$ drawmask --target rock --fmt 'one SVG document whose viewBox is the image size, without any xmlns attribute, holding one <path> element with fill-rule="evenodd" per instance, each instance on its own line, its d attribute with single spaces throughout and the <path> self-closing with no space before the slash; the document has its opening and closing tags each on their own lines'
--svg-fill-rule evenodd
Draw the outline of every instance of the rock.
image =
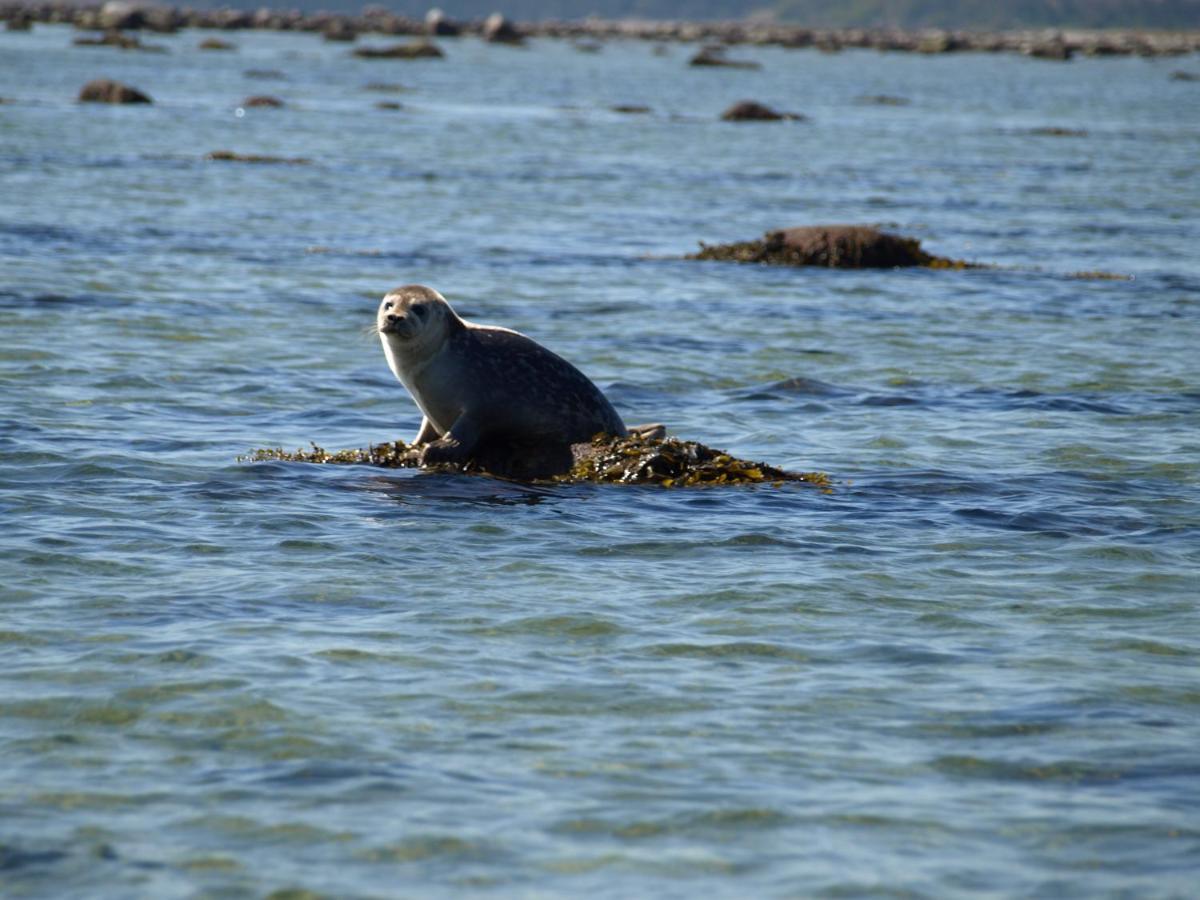
<svg viewBox="0 0 1200 900">
<path fill-rule="evenodd" d="M 761 240 L 710 246 L 702 244 L 699 252 L 687 255 L 688 259 L 715 260 L 795 266 L 819 266 L 835 268 L 885 268 L 919 266 L 938 268 L 968 268 L 968 263 L 934 256 L 924 251 L 917 240 L 885 233 L 869 226 L 833 225 L 801 227 L 767 232 Z"/>
<path fill-rule="evenodd" d="M 336 42 L 352 42 L 356 40 L 358 33 L 354 26 L 344 19 L 336 18 L 328 22 L 321 31 L 325 41 Z"/>
<path fill-rule="evenodd" d="M 510 22 L 500 12 L 495 12 L 488 16 L 483 25 L 481 36 L 485 41 L 496 43 L 503 43 L 517 45 L 524 43 L 524 38 Z"/>
<path fill-rule="evenodd" d="M 643 105 L 625 104 L 621 104 L 610 107 L 611 111 L 624 114 L 648 114 L 652 112 L 651 108 Z"/>
<path fill-rule="evenodd" d="M 141 5 L 123 0 L 109 0 L 100 7 L 99 14 L 99 26 L 104 29 L 139 29 L 144 26 L 146 18 L 144 9 Z"/>
<path fill-rule="evenodd" d="M 824 473 L 787 471 L 766 464 L 746 461 L 699 443 L 660 435 L 660 430 L 618 438 L 600 435 L 588 443 L 549 446 L 514 442 L 496 442 L 477 451 L 474 458 L 462 467 L 438 466 L 437 471 L 492 475 L 517 481 L 553 481 L 563 483 L 653 484 L 668 487 L 806 482 L 827 491 L 831 482 Z M 314 444 L 311 450 L 258 449 L 238 461 L 289 461 L 325 464 L 365 464 L 391 468 L 418 468 L 416 449 L 399 440 L 362 449 L 330 452 Z"/>
<path fill-rule="evenodd" d="M 440 8 L 434 7 L 427 11 L 424 21 L 425 30 L 429 35 L 447 37 L 458 36 L 461 32 L 461 26 L 449 19 Z"/>
<path fill-rule="evenodd" d="M 252 79 L 265 80 L 287 80 L 286 74 L 279 70 L 271 69 L 248 69 L 243 72 L 243 77 Z"/>
<path fill-rule="evenodd" d="M 389 110 L 393 111 L 403 109 L 402 104 L 394 101 L 380 101 L 375 104 L 375 108 L 382 110 Z"/>
<path fill-rule="evenodd" d="M 382 47 L 357 47 L 353 52 L 355 56 L 365 59 L 431 59 L 444 57 L 443 51 L 435 44 L 425 39 L 413 42 Z"/>
<path fill-rule="evenodd" d="M 727 121 L 772 121 L 791 120 L 804 121 L 804 116 L 793 113 L 782 113 L 762 104 L 752 101 L 740 101 L 727 109 L 722 113 L 721 118 Z"/>
<path fill-rule="evenodd" d="M 28 12 L 22 11 L 18 11 L 11 14 L 6 21 L 6 30 L 12 32 L 27 32 L 32 30 L 33 18 Z"/>
<path fill-rule="evenodd" d="M 208 51 L 231 51 L 236 50 L 236 44 L 216 38 L 211 37 L 202 41 L 197 45 L 198 49 Z"/>
<path fill-rule="evenodd" d="M 1024 54 L 1033 58 L 1057 61 L 1069 61 L 1074 53 L 1060 38 L 1056 37 L 1039 41 L 1027 45 L 1023 49 Z"/>
<path fill-rule="evenodd" d="M 888 106 L 904 106 L 909 105 L 910 101 L 903 97 L 888 95 L 863 95 L 855 98 L 855 103 L 861 105 Z"/>
<path fill-rule="evenodd" d="M 111 46 L 126 50 L 143 49 L 140 39 L 136 36 L 124 34 L 116 30 L 109 30 L 98 36 L 82 36 L 74 39 L 73 44 L 77 46 Z"/>
<path fill-rule="evenodd" d="M 153 102 L 150 97 L 137 89 L 109 79 L 96 79 L 86 84 L 81 90 L 78 97 L 79 102 L 91 102 L 129 104 L 148 104 Z"/>
<path fill-rule="evenodd" d="M 303 165 L 309 164 L 310 160 L 306 158 L 291 158 L 254 154 L 241 154 L 226 150 L 217 150 L 206 154 L 205 159 L 209 161 L 220 161 L 265 164 L 280 164 Z"/>
<path fill-rule="evenodd" d="M 258 95 L 247 97 L 240 105 L 244 108 L 280 108 L 284 106 L 284 101 L 276 97 L 268 95 Z"/>
<path fill-rule="evenodd" d="M 1034 136 L 1065 137 L 1086 137 L 1089 133 L 1083 129 L 1076 129 L 1054 126 L 1049 127 L 1032 128 L 1028 133 Z"/>
<path fill-rule="evenodd" d="M 725 57 L 725 48 L 721 45 L 710 45 L 703 48 L 689 60 L 689 65 L 695 67 L 723 67 L 743 69 L 761 69 L 761 64 L 757 62 L 748 60 L 735 60 Z"/>
<path fill-rule="evenodd" d="M 1183 70 L 1175 70 L 1169 75 L 1171 81 L 1190 82 L 1200 82 L 1200 74 Z"/>
</svg>

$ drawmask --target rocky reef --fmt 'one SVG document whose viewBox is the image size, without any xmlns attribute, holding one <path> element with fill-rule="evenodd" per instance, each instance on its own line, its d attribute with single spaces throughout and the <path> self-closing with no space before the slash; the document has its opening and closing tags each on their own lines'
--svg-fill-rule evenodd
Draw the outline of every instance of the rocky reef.
<svg viewBox="0 0 1200 900">
<path fill-rule="evenodd" d="M 829 491 L 831 483 L 824 473 L 787 471 L 764 463 L 746 461 L 696 442 L 673 437 L 657 438 L 634 434 L 621 438 L 599 435 L 590 442 L 563 446 L 544 446 L 503 442 L 480 448 L 465 466 L 435 466 L 430 470 L 485 475 L 530 482 L 650 484 L 671 487 L 714 485 L 774 484 L 801 482 Z M 416 449 L 400 440 L 359 449 L 328 451 L 314 444 L 310 450 L 257 449 L 238 460 L 243 462 L 286 461 L 325 464 L 356 464 L 392 468 L 420 468 Z"/>
<path fill-rule="evenodd" d="M 761 239 L 718 245 L 701 245 L 700 251 L 687 255 L 688 259 L 725 261 L 790 266 L 817 266 L 837 268 L 888 268 L 917 266 L 960 269 L 974 266 L 968 262 L 936 256 L 925 251 L 917 240 L 883 232 L 871 226 L 853 225 L 824 225 L 792 228 L 767 232 Z"/>
</svg>

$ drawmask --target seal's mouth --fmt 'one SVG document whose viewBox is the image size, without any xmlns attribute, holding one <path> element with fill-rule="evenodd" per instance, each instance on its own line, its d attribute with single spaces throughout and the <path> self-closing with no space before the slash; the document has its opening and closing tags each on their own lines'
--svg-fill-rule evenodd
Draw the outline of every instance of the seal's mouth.
<svg viewBox="0 0 1200 900">
<path fill-rule="evenodd" d="M 387 316 L 378 328 L 379 333 L 387 335 L 391 335 L 402 338 L 408 338 L 412 336 L 415 330 L 411 321 L 407 317 Z"/>
</svg>

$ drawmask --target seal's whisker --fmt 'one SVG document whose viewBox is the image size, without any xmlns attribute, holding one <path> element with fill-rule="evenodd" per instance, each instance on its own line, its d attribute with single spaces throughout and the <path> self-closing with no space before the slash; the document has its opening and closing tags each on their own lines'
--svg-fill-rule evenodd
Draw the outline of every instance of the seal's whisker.
<svg viewBox="0 0 1200 900">
<path fill-rule="evenodd" d="M 363 328 L 362 335 L 367 338 L 373 338 L 379 336 L 379 331 L 377 322 L 374 322 Z"/>
</svg>

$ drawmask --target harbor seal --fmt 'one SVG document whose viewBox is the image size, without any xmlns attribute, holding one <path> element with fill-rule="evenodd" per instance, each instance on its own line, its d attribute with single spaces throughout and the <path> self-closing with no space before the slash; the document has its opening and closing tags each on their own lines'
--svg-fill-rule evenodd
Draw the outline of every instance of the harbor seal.
<svg viewBox="0 0 1200 900">
<path fill-rule="evenodd" d="M 408 390 L 424 416 L 414 442 L 422 465 L 445 463 L 461 465 L 486 446 L 511 442 L 519 445 L 569 448 L 571 444 L 587 442 L 600 433 L 625 437 L 628 429 L 603 393 L 573 365 L 526 336 L 506 328 L 478 325 L 462 320 L 438 291 L 419 285 L 406 285 L 389 292 L 379 303 L 375 326 L 391 371 Z"/>
</svg>

